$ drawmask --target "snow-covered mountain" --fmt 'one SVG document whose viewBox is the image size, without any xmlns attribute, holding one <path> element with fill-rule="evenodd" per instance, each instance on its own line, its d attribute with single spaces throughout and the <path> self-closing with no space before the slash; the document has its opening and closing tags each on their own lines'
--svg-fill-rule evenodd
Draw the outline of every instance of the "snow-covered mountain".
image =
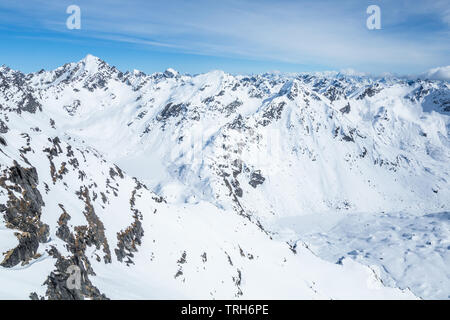
<svg viewBox="0 0 450 320">
<path fill-rule="evenodd" d="M 450 83 L 442 81 L 360 77 L 336 73 L 319 74 L 235 76 L 218 71 L 193 76 L 180 74 L 174 70 L 148 75 L 136 70 L 124 73 L 90 54 L 82 60 L 53 70 L 27 74 L 0 66 L 0 213 L 0 267 L 0 298 L 68 299 L 77 298 L 296 298 L 448 298 L 450 294 L 450 213 Z M 66 283 L 71 265 L 80 267 L 82 275 L 81 290 L 69 289 Z"/>
</svg>

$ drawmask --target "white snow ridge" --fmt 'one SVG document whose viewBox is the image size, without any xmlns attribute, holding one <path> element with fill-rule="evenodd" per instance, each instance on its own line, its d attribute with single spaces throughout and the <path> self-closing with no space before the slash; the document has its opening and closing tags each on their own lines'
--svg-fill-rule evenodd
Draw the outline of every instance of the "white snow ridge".
<svg viewBox="0 0 450 320">
<path fill-rule="evenodd" d="M 183 75 L 172 69 L 150 75 L 136 70 L 124 73 L 91 55 L 77 63 L 69 63 L 55 70 L 26 74 L 1 66 L 0 72 L 0 299 L 419 299 L 450 298 L 450 83 L 445 80 L 376 79 L 353 73 L 235 76 L 219 71 L 193 76 Z M 71 267 L 76 267 L 81 278 L 75 286 L 69 285 Z"/>
</svg>

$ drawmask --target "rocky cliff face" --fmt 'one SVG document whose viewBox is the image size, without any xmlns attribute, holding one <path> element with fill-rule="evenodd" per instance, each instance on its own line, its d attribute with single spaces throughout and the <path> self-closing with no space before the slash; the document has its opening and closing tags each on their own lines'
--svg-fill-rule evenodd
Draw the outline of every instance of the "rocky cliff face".
<svg viewBox="0 0 450 320">
<path fill-rule="evenodd" d="M 0 297 L 46 299 L 170 298 L 281 298 L 412 297 L 412 292 L 383 287 L 379 278 L 394 287 L 401 278 L 353 262 L 354 255 L 345 255 L 337 264 L 323 261 L 313 253 L 291 221 L 297 217 L 335 213 L 332 218 L 360 212 L 401 212 L 412 216 L 449 211 L 450 135 L 450 85 L 445 81 L 375 79 L 334 74 L 233 76 L 218 71 L 196 76 L 181 75 L 173 70 L 150 75 L 135 71 L 124 73 L 93 56 L 88 56 L 80 62 L 67 64 L 57 69 L 25 75 L 5 67 L 0 67 L 0 243 L 0 280 L 16 286 L 15 292 L 0 292 Z M 79 277 L 76 289 L 69 284 L 74 275 Z M 439 253 L 443 262 L 449 255 L 444 251 Z M 266 274 L 279 275 L 270 280 Z M 439 241 L 446 241 L 444 233 Z"/>
</svg>

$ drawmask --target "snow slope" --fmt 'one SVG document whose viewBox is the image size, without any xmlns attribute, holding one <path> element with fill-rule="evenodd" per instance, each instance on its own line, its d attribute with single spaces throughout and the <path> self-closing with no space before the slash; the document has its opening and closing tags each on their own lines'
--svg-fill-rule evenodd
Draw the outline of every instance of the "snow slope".
<svg viewBox="0 0 450 320">
<path fill-rule="evenodd" d="M 9 263 L 21 262 L 0 269 L 0 280 L 21 284 L 16 291 L 0 291 L 2 298 L 39 298 L 303 298 L 309 299 L 372 298 L 436 298 L 448 298 L 450 289 L 448 270 L 448 230 L 450 154 L 450 85 L 447 81 L 409 80 L 353 76 L 336 73 L 322 74 L 234 76 L 218 71 L 193 76 L 181 75 L 174 70 L 148 75 L 138 71 L 124 73 L 89 54 L 85 59 L 56 69 L 26 75 L 5 67 L 0 68 L 0 129 L 5 145 L 1 145 L 2 200 L 5 219 L 0 226 L 3 253 L 17 246 L 21 254 L 11 255 Z M 64 287 L 67 267 L 74 263 L 81 267 L 85 280 L 81 292 L 72 292 Z M 39 221 L 42 229 L 30 231 L 29 222 L 17 218 L 30 215 Z M 24 182 L 14 174 L 24 170 L 32 177 Z M 32 208 L 15 209 L 20 198 Z M 14 231 L 32 235 L 21 239 Z"/>
</svg>

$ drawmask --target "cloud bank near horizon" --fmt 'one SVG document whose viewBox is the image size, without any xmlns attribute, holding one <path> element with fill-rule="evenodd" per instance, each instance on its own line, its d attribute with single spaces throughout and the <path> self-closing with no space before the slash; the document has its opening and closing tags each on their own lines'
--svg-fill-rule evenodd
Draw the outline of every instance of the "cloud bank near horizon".
<svg viewBox="0 0 450 320">
<path fill-rule="evenodd" d="M 431 69 L 424 73 L 419 75 L 418 78 L 434 80 L 439 80 L 450 81 L 450 65 L 448 66 L 440 67 Z"/>
</svg>

